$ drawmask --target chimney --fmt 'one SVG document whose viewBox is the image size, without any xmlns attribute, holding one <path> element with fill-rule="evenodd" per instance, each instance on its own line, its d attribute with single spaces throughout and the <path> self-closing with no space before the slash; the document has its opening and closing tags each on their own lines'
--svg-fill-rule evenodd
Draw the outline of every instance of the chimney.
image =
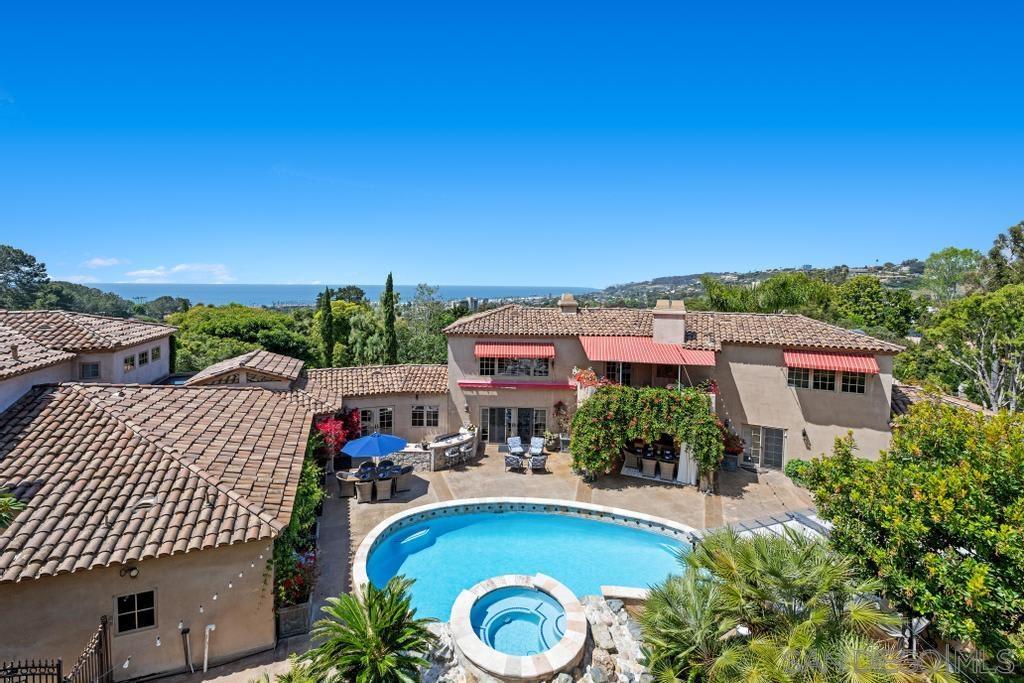
<svg viewBox="0 0 1024 683">
<path fill-rule="evenodd" d="M 655 343 L 662 343 L 681 344 L 685 342 L 686 324 L 686 312 L 685 303 L 681 300 L 658 300 L 653 311 L 653 335 Z"/>
<path fill-rule="evenodd" d="M 578 304 L 571 293 L 563 293 L 557 304 L 562 314 L 573 315 L 577 314 L 578 310 Z"/>
<path fill-rule="evenodd" d="M 18 355 L 18 346 L 15 344 L 10 344 L 10 354 L 13 360 L 17 361 L 19 360 Z"/>
</svg>

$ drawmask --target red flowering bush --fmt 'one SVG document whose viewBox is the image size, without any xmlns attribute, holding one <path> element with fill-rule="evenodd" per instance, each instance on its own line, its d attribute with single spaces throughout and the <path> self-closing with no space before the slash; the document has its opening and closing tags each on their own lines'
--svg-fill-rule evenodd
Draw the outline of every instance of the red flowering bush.
<svg viewBox="0 0 1024 683">
<path fill-rule="evenodd" d="M 357 410 L 352 410 L 341 419 L 332 417 L 321 421 L 316 425 L 316 429 L 323 437 L 326 445 L 332 454 L 336 454 L 348 441 L 358 436 L 360 432 L 359 416 Z"/>
<path fill-rule="evenodd" d="M 308 600 L 315 584 L 318 571 L 316 550 L 312 549 L 302 553 L 291 553 L 287 561 L 279 562 L 275 568 L 277 582 L 277 607 L 284 607 L 303 603 Z"/>
</svg>

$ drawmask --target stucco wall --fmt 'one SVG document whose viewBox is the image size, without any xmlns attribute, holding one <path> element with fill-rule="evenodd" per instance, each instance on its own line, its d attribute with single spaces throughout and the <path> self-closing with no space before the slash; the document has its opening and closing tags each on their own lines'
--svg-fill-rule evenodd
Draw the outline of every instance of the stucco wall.
<svg viewBox="0 0 1024 683">
<path fill-rule="evenodd" d="M 743 424 L 780 428 L 787 430 L 785 459 L 808 459 L 831 451 L 834 439 L 852 429 L 861 457 L 876 458 L 880 450 L 888 447 L 890 438 L 889 420 L 892 383 L 892 356 L 882 355 L 876 356 L 882 373 L 868 376 L 864 395 L 839 392 L 841 378 L 837 374 L 835 391 L 790 388 L 787 384 L 787 369 L 784 365 L 781 348 L 732 345 L 724 345 L 718 356 L 715 377 L 719 385 L 718 414 L 731 421 L 733 429 L 739 433 Z M 801 431 L 807 431 L 806 440 Z"/>
<path fill-rule="evenodd" d="M 264 577 L 267 553 L 268 540 L 193 552 L 137 563 L 140 575 L 134 579 L 120 576 L 120 566 L 0 585 L 0 660 L 62 657 L 66 670 L 71 667 L 104 614 L 114 616 L 116 596 L 155 589 L 157 626 L 123 634 L 112 633 L 111 641 L 115 678 L 119 680 L 184 669 L 185 660 L 178 622 L 190 628 L 193 659 L 198 671 L 202 666 L 204 627 L 209 624 L 217 625 L 210 638 L 210 663 L 227 660 L 273 647 L 276 641 L 271 576 Z M 131 657 L 128 668 L 122 666 Z M 155 645 L 158 635 L 162 645 Z"/>
<path fill-rule="evenodd" d="M 346 412 L 355 409 L 387 407 L 389 406 L 394 408 L 392 433 L 412 443 L 432 441 L 435 437 L 457 431 L 461 424 L 452 417 L 452 404 L 447 394 L 392 394 L 383 396 L 345 397 L 343 407 Z M 438 427 L 411 427 L 412 407 L 415 405 L 437 406 L 439 410 Z"/>
<path fill-rule="evenodd" d="M 4 410 L 16 401 L 35 385 L 42 384 L 66 382 L 72 380 L 73 362 L 67 362 L 19 375 L 0 381 L 0 411 Z"/>
<path fill-rule="evenodd" d="M 73 381 L 80 381 L 80 363 L 100 362 L 100 379 L 90 381 L 105 383 L 123 383 L 150 384 L 170 375 L 169 362 L 169 336 L 158 340 L 110 352 L 79 354 L 74 364 Z M 151 357 L 153 348 L 160 347 L 160 359 L 156 361 L 151 360 L 147 365 L 139 366 L 137 356 L 140 351 L 148 351 Z M 124 356 L 136 356 L 136 366 L 132 371 L 125 373 L 123 365 Z"/>
</svg>

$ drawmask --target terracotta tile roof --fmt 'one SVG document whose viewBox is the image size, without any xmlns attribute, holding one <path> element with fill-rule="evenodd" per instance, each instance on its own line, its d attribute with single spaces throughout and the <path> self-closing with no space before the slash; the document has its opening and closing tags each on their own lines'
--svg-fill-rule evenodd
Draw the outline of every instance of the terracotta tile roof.
<svg viewBox="0 0 1024 683">
<path fill-rule="evenodd" d="M 35 388 L 0 416 L 0 487 L 9 489 L 28 505 L 0 535 L 0 583 L 35 578 L 275 536 L 289 521 L 312 416 L 285 393 L 255 388 L 66 384 Z"/>
<path fill-rule="evenodd" d="M 927 400 L 937 401 L 944 404 L 994 416 L 995 412 L 980 405 L 958 397 L 940 393 L 930 392 L 921 387 L 894 382 L 892 389 L 891 406 L 891 417 L 895 418 L 906 414 L 913 404 Z"/>
<path fill-rule="evenodd" d="M 185 384 L 191 385 L 207 383 L 212 379 L 221 375 L 246 370 L 272 376 L 289 381 L 297 379 L 304 365 L 304 361 L 280 354 L 274 353 L 261 349 L 257 349 L 235 357 L 224 360 L 209 366 L 190 378 Z"/>
<path fill-rule="evenodd" d="M 394 393 L 446 393 L 448 389 L 448 365 L 420 364 L 401 365 L 384 365 L 338 368 L 311 369 L 306 371 L 306 383 L 303 388 L 328 401 L 339 401 L 354 396 L 367 396 Z"/>
<path fill-rule="evenodd" d="M 77 352 L 114 350 L 159 339 L 174 333 L 176 328 L 165 325 L 120 318 L 55 310 L 34 311 L 0 311 L 0 325 L 13 328 L 40 344 L 53 349 Z"/>
<path fill-rule="evenodd" d="M 786 314 L 757 314 L 692 311 L 686 313 L 687 348 L 719 350 L 724 343 L 867 351 L 882 353 L 898 353 L 904 347 L 800 315 Z M 536 337 L 553 336 L 653 336 L 654 313 L 651 309 L 602 308 L 582 308 L 576 315 L 562 313 L 558 308 L 531 308 L 514 303 L 461 318 L 445 329 L 447 335 Z"/>
<path fill-rule="evenodd" d="M 0 325 L 0 380 L 37 370 L 73 359 L 75 354 L 68 352 L 49 348 L 34 341 L 12 328 Z M 17 359 L 12 352 L 12 347 L 16 347 Z"/>
</svg>

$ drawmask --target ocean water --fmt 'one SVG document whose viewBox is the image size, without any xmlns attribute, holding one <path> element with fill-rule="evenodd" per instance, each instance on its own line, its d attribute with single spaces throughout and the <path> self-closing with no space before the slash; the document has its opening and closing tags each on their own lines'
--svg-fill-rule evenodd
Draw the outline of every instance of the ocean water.
<svg viewBox="0 0 1024 683">
<path fill-rule="evenodd" d="M 325 285 L 227 284 L 168 284 L 101 283 L 88 285 L 131 300 L 148 301 L 164 295 L 187 298 L 194 304 L 198 303 L 218 305 L 232 303 L 256 306 L 293 305 L 311 305 L 315 303 L 317 294 L 323 291 Z M 498 286 L 440 285 L 437 295 L 446 300 L 458 300 L 473 296 L 480 299 L 499 299 L 541 296 L 556 296 L 564 292 L 580 294 L 597 290 L 593 288 L 565 286 Z M 384 285 L 359 285 L 371 301 L 378 300 Z M 402 301 L 412 300 L 416 289 L 415 285 L 395 285 Z M 342 285 L 329 285 L 335 289 Z"/>
<path fill-rule="evenodd" d="M 443 516 L 405 527 L 383 540 L 368 557 L 367 575 L 376 586 L 383 586 L 393 575 L 402 574 L 415 580 L 412 590 L 412 604 L 421 615 L 448 621 L 453 603 L 459 592 L 491 577 L 506 574 L 546 574 L 563 583 L 578 596 L 600 594 L 600 585 L 617 585 L 645 588 L 681 571 L 676 559 L 676 552 L 688 546 L 674 539 L 657 533 L 597 520 L 556 514 L 516 512 L 495 513 L 491 512 Z"/>
</svg>

